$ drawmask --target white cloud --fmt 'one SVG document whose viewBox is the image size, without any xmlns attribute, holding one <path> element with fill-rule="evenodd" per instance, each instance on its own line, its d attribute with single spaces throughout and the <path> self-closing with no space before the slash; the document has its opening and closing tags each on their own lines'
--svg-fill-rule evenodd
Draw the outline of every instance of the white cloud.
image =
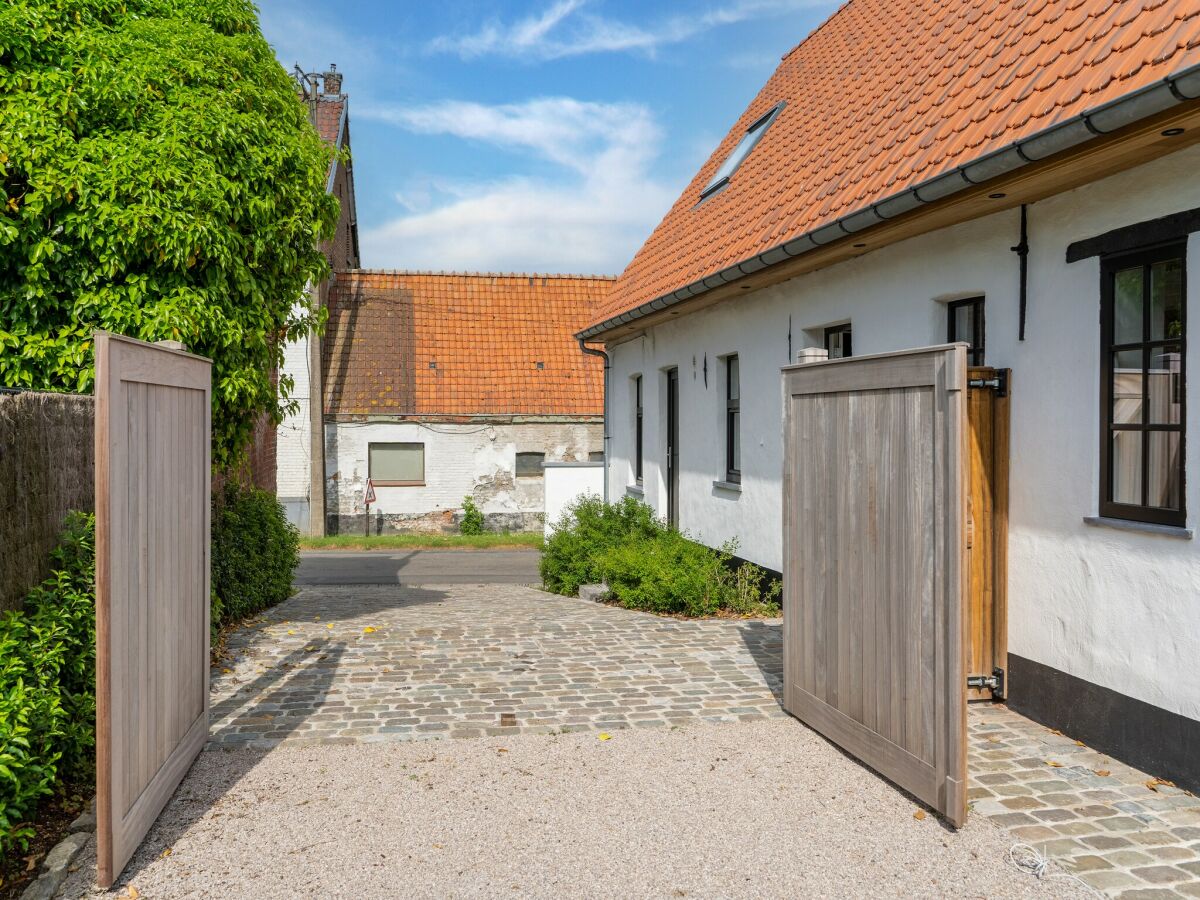
<svg viewBox="0 0 1200 900">
<path fill-rule="evenodd" d="M 624 103 L 594 103 L 559 97 L 495 106 L 462 102 L 426 107 L 368 107 L 358 115 L 395 124 L 417 133 L 448 135 L 488 144 L 552 164 L 536 176 L 509 176 L 482 182 L 446 181 L 413 184 L 398 200 L 402 214 L 362 234 L 364 264 L 377 267 L 564 272 L 619 272 L 675 197 L 675 189 L 652 175 L 651 168 L 661 145 L 661 131 L 646 107 Z"/>
<path fill-rule="evenodd" d="M 542 61 L 593 53 L 635 51 L 652 54 L 661 46 L 681 42 L 710 29 L 759 17 L 773 16 L 807 8 L 834 8 L 837 0 L 736 0 L 689 15 L 674 15 L 643 27 L 589 12 L 584 8 L 589 0 L 557 0 L 544 11 L 511 23 L 491 22 L 473 34 L 439 36 L 429 43 L 428 49 L 434 52 L 452 52 L 465 59 L 489 55 L 505 56 Z"/>
</svg>

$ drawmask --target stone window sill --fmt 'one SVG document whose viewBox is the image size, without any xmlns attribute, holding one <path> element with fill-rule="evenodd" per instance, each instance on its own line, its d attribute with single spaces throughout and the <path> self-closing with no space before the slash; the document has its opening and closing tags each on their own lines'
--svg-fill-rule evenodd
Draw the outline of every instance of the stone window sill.
<svg viewBox="0 0 1200 900">
<path fill-rule="evenodd" d="M 740 494 L 742 490 L 741 484 L 739 483 L 718 480 L 713 482 L 713 488 L 716 490 L 732 493 Z"/>
<path fill-rule="evenodd" d="M 1095 527 L 1105 527 L 1120 530 L 1157 535 L 1185 540 L 1193 540 L 1194 532 L 1190 528 L 1149 523 L 1099 516 L 1085 516 L 1083 520 L 1085 524 Z"/>
<path fill-rule="evenodd" d="M 626 486 L 626 491 L 627 495 L 639 498 L 644 497 L 644 490 L 641 485 L 631 484 Z"/>
</svg>

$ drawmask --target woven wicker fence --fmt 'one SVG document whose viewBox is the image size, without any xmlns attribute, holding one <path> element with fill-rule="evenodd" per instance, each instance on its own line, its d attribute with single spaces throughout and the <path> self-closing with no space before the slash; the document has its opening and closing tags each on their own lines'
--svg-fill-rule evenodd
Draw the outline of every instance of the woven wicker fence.
<svg viewBox="0 0 1200 900">
<path fill-rule="evenodd" d="M 65 515 L 72 510 L 94 510 L 93 399 L 89 396 L 25 392 L 17 394 L 0 394 L 0 611 L 18 608 L 26 592 L 49 574 L 50 554 L 57 543 Z"/>
</svg>

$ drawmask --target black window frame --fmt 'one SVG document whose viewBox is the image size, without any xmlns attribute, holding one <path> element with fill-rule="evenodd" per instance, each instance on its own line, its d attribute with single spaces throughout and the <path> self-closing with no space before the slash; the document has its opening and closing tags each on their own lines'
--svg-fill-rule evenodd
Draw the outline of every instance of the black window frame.
<svg viewBox="0 0 1200 900">
<path fill-rule="evenodd" d="M 985 365 L 985 298 L 980 296 L 951 301 L 947 305 L 947 339 L 950 344 L 962 340 L 970 345 L 967 355 L 969 366 L 981 367 Z M 968 336 L 957 335 L 957 311 L 964 308 L 973 309 L 972 326 L 972 334 Z"/>
<path fill-rule="evenodd" d="M 740 361 L 737 353 L 724 357 L 725 368 L 726 451 L 725 481 L 734 484 L 741 484 L 741 469 L 735 467 L 735 444 L 740 445 Z M 738 371 L 738 396 L 733 398 L 733 384 L 732 373 L 735 365 Z"/>
<path fill-rule="evenodd" d="M 1186 523 L 1186 424 L 1187 282 L 1186 241 L 1101 256 L 1100 492 L 1099 508 L 1100 516 L 1150 524 L 1183 527 Z M 1150 340 L 1150 267 L 1156 263 L 1178 258 L 1181 263 L 1181 336 Z M 1180 368 L 1179 377 L 1180 411 L 1178 424 L 1150 423 L 1149 385 L 1150 355 L 1156 346 L 1176 343 L 1180 346 Z M 1175 432 L 1180 435 L 1178 466 L 1180 506 L 1179 510 L 1145 505 L 1149 488 L 1149 434 L 1155 432 Z M 1114 431 L 1138 431 L 1143 433 L 1141 466 L 1142 504 L 1121 503 L 1112 500 L 1113 480 L 1111 442 Z M 1112 422 L 1114 358 L 1117 351 L 1142 350 L 1142 423 L 1116 425 Z M 1118 272 L 1139 267 L 1143 269 L 1142 341 L 1115 343 L 1114 329 L 1115 277 Z"/>
<path fill-rule="evenodd" d="M 634 376 L 635 428 L 635 456 L 634 467 L 635 483 L 639 485 L 643 483 L 644 434 L 643 427 L 643 376 L 639 374 Z"/>
<path fill-rule="evenodd" d="M 722 162 L 710 180 L 700 192 L 699 203 L 725 189 L 786 105 L 786 101 L 781 101 L 751 123 L 736 144 Z M 729 162 L 740 154 L 740 157 L 731 166 Z"/>
<path fill-rule="evenodd" d="M 829 326 L 824 329 L 823 338 L 823 345 L 828 355 L 830 352 L 830 338 L 834 335 L 841 334 L 846 336 L 843 342 L 844 353 L 839 357 L 834 357 L 830 356 L 829 358 L 849 358 L 853 356 L 852 323 L 847 322 L 837 325 Z"/>
</svg>

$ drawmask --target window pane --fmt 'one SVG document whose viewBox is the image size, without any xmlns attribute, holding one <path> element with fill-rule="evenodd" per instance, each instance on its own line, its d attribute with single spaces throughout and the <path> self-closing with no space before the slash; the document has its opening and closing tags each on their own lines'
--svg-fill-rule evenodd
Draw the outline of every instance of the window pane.
<svg viewBox="0 0 1200 900">
<path fill-rule="evenodd" d="M 1144 374 L 1142 366 L 1143 358 L 1143 351 L 1138 349 L 1118 351 L 1113 354 L 1112 393 L 1113 408 L 1111 422 L 1115 424 L 1140 424 L 1142 419 L 1143 382 Z"/>
<path fill-rule="evenodd" d="M 1143 341 L 1143 267 L 1136 267 L 1116 272 L 1114 276 L 1114 343 L 1120 344 Z"/>
<path fill-rule="evenodd" d="M 1141 505 L 1142 501 L 1142 431 L 1118 431 L 1112 433 L 1111 456 L 1111 500 L 1117 503 Z"/>
<path fill-rule="evenodd" d="M 727 363 L 728 369 L 728 397 L 731 401 L 740 399 L 740 369 L 739 360 L 737 356 L 728 357 Z"/>
<path fill-rule="evenodd" d="M 420 443 L 370 443 L 368 450 L 369 474 L 372 480 L 378 482 L 420 482 L 424 480 L 424 446 Z"/>
<path fill-rule="evenodd" d="M 1152 347 L 1150 353 L 1150 370 L 1147 377 L 1148 383 L 1149 421 L 1153 424 L 1177 424 L 1181 423 L 1182 401 L 1182 359 L 1181 346 L 1177 344 L 1170 344 L 1159 347 Z"/>
<path fill-rule="evenodd" d="M 1180 432 L 1171 432 L 1154 431 L 1149 433 L 1149 463 L 1148 467 L 1149 489 L 1147 501 L 1149 506 L 1179 510 L 1181 506 Z"/>
<path fill-rule="evenodd" d="M 544 452 L 520 452 L 516 454 L 516 476 L 541 476 L 543 473 L 543 464 L 545 456 Z"/>
<path fill-rule="evenodd" d="M 826 349 L 830 359 L 844 358 L 851 355 L 851 331 L 847 328 L 840 327 L 836 329 L 830 329 L 826 331 Z"/>
<path fill-rule="evenodd" d="M 731 454 L 731 469 L 740 472 L 741 468 L 740 461 L 740 412 L 734 412 L 730 414 L 730 428 L 732 429 Z"/>
<path fill-rule="evenodd" d="M 588 455 L 588 460 L 591 462 L 604 462 L 604 451 L 591 451 Z"/>
<path fill-rule="evenodd" d="M 974 306 L 969 304 L 953 307 L 952 314 L 954 322 L 953 340 L 966 342 L 973 346 L 974 340 Z"/>
<path fill-rule="evenodd" d="M 1172 259 L 1153 264 L 1151 270 L 1150 300 L 1151 304 L 1150 340 L 1177 339 L 1183 337 L 1182 300 L 1183 288 L 1182 280 L 1183 259 Z"/>
</svg>

